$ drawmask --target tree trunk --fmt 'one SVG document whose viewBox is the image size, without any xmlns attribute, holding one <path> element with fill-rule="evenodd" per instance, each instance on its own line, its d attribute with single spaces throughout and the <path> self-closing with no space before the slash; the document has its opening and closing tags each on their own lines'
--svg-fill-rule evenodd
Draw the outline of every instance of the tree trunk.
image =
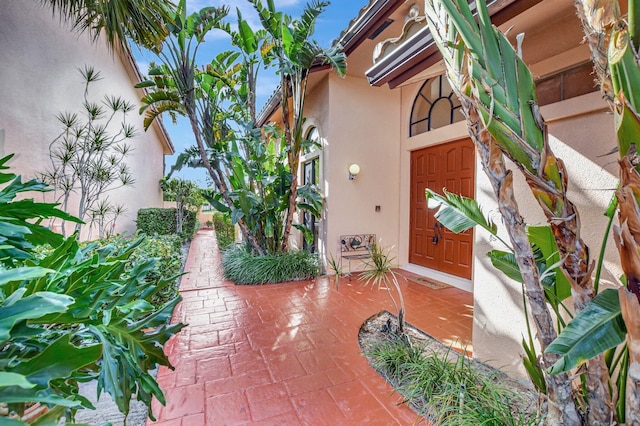
<svg viewBox="0 0 640 426">
<path fill-rule="evenodd" d="M 635 426 L 640 425 L 640 323 L 640 304 L 636 295 L 624 288 L 619 288 L 619 295 L 623 318 L 627 328 L 627 342 L 629 350 L 629 367 L 627 376 L 626 391 L 626 424 Z"/>
<path fill-rule="evenodd" d="M 211 163 L 206 152 L 198 124 L 195 109 L 189 103 L 185 101 L 187 113 L 190 121 L 197 145 L 202 161 L 213 180 L 218 190 L 223 197 L 228 206 L 233 206 L 233 202 L 229 195 L 228 189 L 224 180 L 219 179 L 212 164 Z M 237 222 L 245 240 L 249 243 L 255 252 L 260 255 L 265 255 L 264 249 L 260 246 L 255 237 L 249 229 L 244 221 L 241 219 Z"/>
<path fill-rule="evenodd" d="M 294 166 L 293 156 L 299 154 L 294 152 L 293 147 L 294 143 L 291 130 L 290 113 L 288 102 L 289 94 L 289 81 L 284 75 L 281 80 L 282 92 L 282 97 L 281 101 L 284 132 L 285 139 L 288 149 L 287 157 L 292 179 L 289 191 L 288 207 L 285 219 L 280 250 L 287 253 L 289 247 L 288 242 L 296 208 L 296 204 L 298 184 L 298 173 L 297 166 Z"/>
<path fill-rule="evenodd" d="M 632 425 L 640 425 L 640 289 L 640 220 L 639 207 L 635 196 L 640 190 L 640 177 L 634 166 L 640 159 L 633 151 L 619 161 L 620 169 L 620 188 L 616 193 L 619 206 L 619 221 L 622 226 L 615 226 L 613 234 L 620 255 L 621 263 L 627 282 L 627 288 L 619 288 L 619 296 L 623 319 L 627 329 L 627 340 L 629 351 L 629 367 L 627 376 L 626 395 L 626 423 Z"/>
<path fill-rule="evenodd" d="M 600 87 L 605 99 L 612 108 L 615 97 L 609 71 L 608 54 L 609 41 L 612 29 L 620 25 L 620 12 L 617 0 L 574 0 L 577 14 L 581 21 L 586 40 L 589 44 L 594 70 Z"/>
<path fill-rule="evenodd" d="M 483 168 L 491 183 L 498 202 L 499 208 L 516 254 L 516 259 L 522 276 L 527 297 L 543 354 L 543 368 L 553 365 L 558 358 L 558 354 L 547 354 L 543 352 L 557 336 L 552 316 L 546 303 L 534 254 L 527 236 L 524 221 L 520 214 L 513 190 L 512 173 L 506 169 L 502 153 L 480 121 L 477 111 L 468 99 L 461 98 L 463 110 L 467 118 L 469 132 L 480 156 Z M 566 373 L 553 376 L 545 374 L 549 400 L 548 421 L 550 425 L 582 425 L 582 420 L 573 399 L 571 382 Z"/>
</svg>

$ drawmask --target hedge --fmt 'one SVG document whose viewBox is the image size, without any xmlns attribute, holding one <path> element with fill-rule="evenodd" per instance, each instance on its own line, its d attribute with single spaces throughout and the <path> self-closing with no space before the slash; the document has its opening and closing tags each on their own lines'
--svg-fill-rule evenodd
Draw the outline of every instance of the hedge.
<svg viewBox="0 0 640 426">
<path fill-rule="evenodd" d="M 176 234 L 176 208 L 148 208 L 138 210 L 138 214 L 136 223 L 138 232 L 150 235 L 169 235 Z M 186 239 L 191 239 L 196 232 L 197 216 L 195 212 L 188 210 L 184 210 L 183 230 L 182 237 Z"/>
<path fill-rule="evenodd" d="M 212 216 L 213 223 L 219 248 L 223 250 L 227 248 L 235 242 L 235 228 L 230 219 L 226 216 L 220 213 L 216 212 Z"/>
</svg>

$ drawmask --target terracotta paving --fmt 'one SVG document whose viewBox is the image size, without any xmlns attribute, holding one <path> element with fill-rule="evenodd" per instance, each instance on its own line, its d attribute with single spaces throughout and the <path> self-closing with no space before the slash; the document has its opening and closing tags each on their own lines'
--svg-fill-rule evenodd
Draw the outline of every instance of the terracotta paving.
<svg viewBox="0 0 640 426">
<path fill-rule="evenodd" d="M 384 309 L 394 310 L 386 292 L 363 287 L 356 279 L 341 278 L 337 290 L 332 279 L 321 277 L 311 281 L 259 286 L 237 286 L 223 279 L 218 251 L 213 231 L 203 229 L 193 240 L 185 269 L 191 273 L 183 277 L 180 290 L 183 300 L 174 313 L 173 321 L 189 324 L 165 346 L 175 371 L 162 367 L 157 378 L 166 396 L 166 407 L 154 400 L 153 412 L 158 420 L 147 425 L 178 426 L 258 424 L 265 425 L 327 425 L 356 424 L 383 425 L 423 423 L 410 408 L 399 404 L 400 397 L 369 365 L 360 350 L 357 339 L 360 326 L 369 317 Z M 421 285 L 401 280 L 406 302 L 406 320 L 446 344 L 457 342 L 458 348 L 470 343 L 472 324 L 472 294 L 455 288 L 433 290 Z"/>
</svg>

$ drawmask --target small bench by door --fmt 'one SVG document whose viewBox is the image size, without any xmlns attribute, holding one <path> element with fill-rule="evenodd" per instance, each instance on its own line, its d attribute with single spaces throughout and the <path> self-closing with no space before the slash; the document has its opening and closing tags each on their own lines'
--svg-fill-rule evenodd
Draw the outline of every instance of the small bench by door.
<svg viewBox="0 0 640 426">
<path fill-rule="evenodd" d="M 348 268 L 347 275 L 350 275 L 352 271 L 351 266 L 351 261 L 354 260 L 360 261 L 371 258 L 371 250 L 376 241 L 376 234 L 354 234 L 352 235 L 341 235 L 340 238 L 341 248 L 340 265 L 343 266 L 343 260 L 347 260 L 348 264 Z"/>
</svg>

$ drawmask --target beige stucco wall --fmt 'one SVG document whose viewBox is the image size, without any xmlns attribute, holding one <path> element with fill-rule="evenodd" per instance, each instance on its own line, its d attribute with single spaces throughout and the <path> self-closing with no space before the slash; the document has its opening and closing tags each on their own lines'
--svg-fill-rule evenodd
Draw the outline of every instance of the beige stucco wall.
<svg viewBox="0 0 640 426">
<path fill-rule="evenodd" d="M 397 119 L 387 121 L 384 126 L 375 125 L 381 117 L 399 117 L 400 109 L 399 93 L 385 88 L 371 88 L 363 78 L 347 77 L 343 79 L 332 73 L 327 73 L 308 95 L 305 107 L 306 125 L 307 129 L 313 126 L 318 128 L 322 144 L 322 151 L 308 155 L 305 159 L 317 155 L 321 157 L 320 187 L 325 197 L 323 217 L 320 227 L 320 250 L 322 254 L 338 259 L 340 255 L 340 236 L 348 234 L 375 233 L 384 246 L 393 247 L 393 254 L 397 254 L 399 217 L 398 203 L 399 191 L 399 124 Z M 355 180 L 348 180 L 348 166 L 356 162 L 362 170 Z M 376 212 L 376 206 L 380 206 L 380 211 Z"/>
<path fill-rule="evenodd" d="M 330 87 L 331 108 L 328 112 L 330 126 L 327 130 L 327 148 L 331 156 L 325 164 L 325 176 L 327 200 L 326 206 L 329 219 L 327 225 L 327 248 L 329 252 L 339 255 L 339 236 L 347 234 L 374 233 L 383 246 L 392 247 L 395 255 L 398 245 L 399 209 L 398 211 L 400 166 L 399 155 L 399 134 L 400 94 L 385 88 L 370 87 L 365 79 L 349 78 L 343 79 L 331 74 Z M 360 174 L 353 180 L 348 180 L 348 166 L 353 163 L 360 165 Z M 380 206 L 380 211 L 376 213 L 376 206 Z"/>
<path fill-rule="evenodd" d="M 155 128 L 145 133 L 141 116 L 137 113 L 141 92 L 134 89 L 130 74 L 132 70 L 124 66 L 119 56 L 111 56 L 102 40 L 95 44 L 91 43 L 88 36 L 73 33 L 52 14 L 51 9 L 33 1 L 3 2 L 0 25 L 0 91 L 2 98 L 0 105 L 0 127 L 5 130 L 4 144 L 0 146 L 0 154 L 17 153 L 11 163 L 12 169 L 26 178 L 32 178 L 48 164 L 48 145 L 62 130 L 55 116 L 62 111 L 77 112 L 81 106 L 83 92 L 82 79 L 77 69 L 89 65 L 102 72 L 103 79 L 92 86 L 90 93 L 92 99 L 99 102 L 105 94 L 120 96 L 136 105 L 136 109 L 129 114 L 127 121 L 138 129 L 138 135 L 131 144 L 135 149 L 127 160 L 136 181 L 135 186 L 121 189 L 109 194 L 111 202 L 125 205 L 128 212 L 118 220 L 116 232 L 134 232 L 137 210 L 144 207 L 162 206 L 162 198 L 158 182 L 163 174 L 163 148 Z"/>
</svg>

